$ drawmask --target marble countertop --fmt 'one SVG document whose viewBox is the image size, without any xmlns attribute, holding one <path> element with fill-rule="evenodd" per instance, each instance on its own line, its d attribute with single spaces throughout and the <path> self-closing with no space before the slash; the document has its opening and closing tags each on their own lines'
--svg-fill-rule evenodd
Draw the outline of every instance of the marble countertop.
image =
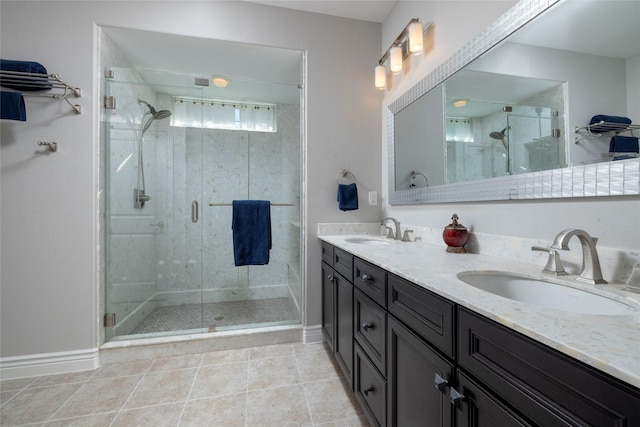
<svg viewBox="0 0 640 427">
<path fill-rule="evenodd" d="M 518 302 L 483 291 L 464 283 L 456 277 L 457 273 L 470 270 L 492 270 L 507 271 L 539 277 L 543 266 L 509 261 L 484 255 L 446 253 L 444 244 L 440 246 L 422 242 L 404 242 L 389 240 L 390 245 L 370 245 L 346 242 L 346 238 L 374 236 L 356 235 L 321 235 L 320 239 L 345 250 L 390 272 L 438 294 L 452 301 L 630 384 L 640 388 L 640 312 L 624 315 L 598 315 L 567 312 Z M 614 294 L 616 298 L 640 307 L 640 294 L 622 291 L 622 283 L 613 283 L 608 285 L 598 285 L 597 290 Z M 573 274 L 560 279 L 569 286 L 590 290 L 595 286 L 577 282 Z"/>
</svg>

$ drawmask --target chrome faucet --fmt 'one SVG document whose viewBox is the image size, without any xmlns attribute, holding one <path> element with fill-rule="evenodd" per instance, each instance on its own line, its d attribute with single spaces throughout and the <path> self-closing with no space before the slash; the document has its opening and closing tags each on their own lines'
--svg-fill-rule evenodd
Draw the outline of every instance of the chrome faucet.
<svg viewBox="0 0 640 427">
<path fill-rule="evenodd" d="M 391 228 L 387 237 L 392 238 L 396 240 L 400 240 L 402 239 L 402 235 L 400 224 L 397 220 L 391 217 L 386 217 L 388 218 L 384 218 L 381 222 L 381 225 L 384 225 L 386 221 L 390 221 L 389 220 L 393 221 L 395 228 L 395 233 L 392 233 Z"/>
<path fill-rule="evenodd" d="M 568 243 L 570 239 L 574 236 L 578 238 L 581 244 L 583 258 L 581 270 L 576 280 L 582 281 L 592 284 L 606 284 L 607 282 L 603 279 L 598 254 L 596 248 L 597 238 L 590 236 L 586 231 L 579 229 L 567 229 L 560 232 L 556 237 L 550 248 L 552 250 L 569 250 Z"/>
</svg>

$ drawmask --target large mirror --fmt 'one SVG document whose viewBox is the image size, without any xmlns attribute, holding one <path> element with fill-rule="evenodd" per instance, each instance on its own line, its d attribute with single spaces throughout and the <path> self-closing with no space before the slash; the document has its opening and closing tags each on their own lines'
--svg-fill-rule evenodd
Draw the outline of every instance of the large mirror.
<svg viewBox="0 0 640 427">
<path fill-rule="evenodd" d="M 606 9 L 597 1 L 562 0 L 543 11 L 549 2 L 541 0 L 523 0 L 484 32 L 389 107 L 389 170 L 390 202 L 394 204 L 640 194 L 637 171 L 640 161 L 634 153 L 609 153 L 611 136 L 638 136 L 638 128 L 603 132 L 599 129 L 587 128 L 593 116 L 606 115 L 631 118 L 636 124 L 640 119 L 640 1 L 608 1 Z M 604 26 L 603 21 L 616 24 Z"/>
</svg>

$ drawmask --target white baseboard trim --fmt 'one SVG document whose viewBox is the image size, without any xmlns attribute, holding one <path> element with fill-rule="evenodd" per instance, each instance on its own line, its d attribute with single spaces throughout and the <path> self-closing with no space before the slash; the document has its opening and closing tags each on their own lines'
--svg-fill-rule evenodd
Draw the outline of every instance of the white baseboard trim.
<svg viewBox="0 0 640 427">
<path fill-rule="evenodd" d="M 303 343 L 307 344 L 314 343 L 323 342 L 324 338 L 322 332 L 322 325 L 314 325 L 312 326 L 305 326 L 303 329 Z"/>
<path fill-rule="evenodd" d="M 0 380 L 39 376 L 96 369 L 99 367 L 99 348 L 82 350 L 40 354 L 0 358 Z"/>
</svg>

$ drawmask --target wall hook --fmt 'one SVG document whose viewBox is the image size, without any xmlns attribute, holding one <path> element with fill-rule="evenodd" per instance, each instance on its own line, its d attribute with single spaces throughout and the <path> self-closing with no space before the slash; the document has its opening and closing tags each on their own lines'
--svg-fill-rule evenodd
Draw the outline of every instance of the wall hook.
<svg viewBox="0 0 640 427">
<path fill-rule="evenodd" d="M 58 148 L 58 143 L 56 142 L 50 142 L 42 141 L 38 141 L 38 146 L 48 146 L 51 153 L 52 152 L 57 152 Z"/>
</svg>

